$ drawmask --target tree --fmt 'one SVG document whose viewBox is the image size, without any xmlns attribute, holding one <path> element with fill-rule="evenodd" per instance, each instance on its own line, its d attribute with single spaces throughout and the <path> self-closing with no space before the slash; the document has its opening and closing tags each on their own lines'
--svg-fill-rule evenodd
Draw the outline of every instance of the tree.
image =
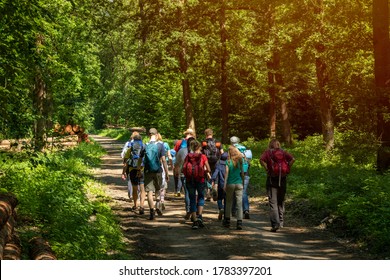
<svg viewBox="0 0 390 280">
<path fill-rule="evenodd" d="M 378 109 L 377 122 L 377 135 L 381 143 L 377 157 L 377 167 L 379 171 L 386 171 L 390 166 L 390 119 L 389 115 L 390 105 L 390 54 L 389 23 L 389 5 L 388 0 L 373 0 L 373 41 L 375 61 L 375 83 L 377 98 Z"/>
</svg>

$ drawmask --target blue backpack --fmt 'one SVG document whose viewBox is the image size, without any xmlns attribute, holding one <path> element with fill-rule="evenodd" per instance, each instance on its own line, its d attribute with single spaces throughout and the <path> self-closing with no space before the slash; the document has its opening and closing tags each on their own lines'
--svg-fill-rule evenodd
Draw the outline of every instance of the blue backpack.
<svg viewBox="0 0 390 280">
<path fill-rule="evenodd" d="M 159 147 L 157 143 L 155 142 L 151 142 L 147 144 L 146 144 L 144 161 L 145 171 L 153 173 L 157 173 L 160 172 L 161 165 L 160 162 L 159 151 Z"/>
<path fill-rule="evenodd" d="M 252 155 L 251 151 L 246 149 L 246 147 L 239 144 L 235 144 L 234 146 L 242 153 L 244 157 L 243 158 L 243 170 L 244 172 L 248 172 L 249 168 L 249 160 L 253 159 L 252 158 Z M 248 157 L 247 156 L 247 155 L 251 157 L 250 158 Z"/>
</svg>

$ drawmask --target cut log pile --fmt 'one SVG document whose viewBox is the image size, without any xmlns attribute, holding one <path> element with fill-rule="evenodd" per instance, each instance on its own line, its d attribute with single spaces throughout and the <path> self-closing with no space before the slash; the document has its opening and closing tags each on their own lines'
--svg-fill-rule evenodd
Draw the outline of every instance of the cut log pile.
<svg viewBox="0 0 390 280">
<path fill-rule="evenodd" d="M 20 239 L 15 231 L 16 221 L 16 206 L 19 204 L 17 199 L 14 195 L 6 193 L 8 194 L 0 194 L 0 260 L 21 260 L 22 248 Z M 39 237 L 37 237 L 30 240 L 30 257 L 34 260 L 55 260 L 56 257 L 49 245 L 47 241 Z"/>
</svg>

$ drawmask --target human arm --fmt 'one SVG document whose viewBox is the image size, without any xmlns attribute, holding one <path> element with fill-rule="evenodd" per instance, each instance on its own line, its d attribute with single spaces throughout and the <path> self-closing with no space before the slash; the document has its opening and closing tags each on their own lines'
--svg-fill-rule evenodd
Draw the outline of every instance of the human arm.
<svg viewBox="0 0 390 280">
<path fill-rule="evenodd" d="M 229 169 L 228 165 L 226 165 L 225 170 L 225 174 L 224 185 L 223 189 L 226 193 L 227 181 L 229 173 Z"/>
</svg>

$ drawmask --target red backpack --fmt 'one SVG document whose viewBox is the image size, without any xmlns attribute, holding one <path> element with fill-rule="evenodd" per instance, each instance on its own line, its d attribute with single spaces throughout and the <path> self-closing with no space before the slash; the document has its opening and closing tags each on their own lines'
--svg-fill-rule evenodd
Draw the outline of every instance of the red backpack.
<svg viewBox="0 0 390 280">
<path fill-rule="evenodd" d="M 202 154 L 198 153 L 189 153 L 186 157 L 183 165 L 182 172 L 185 176 L 187 180 L 194 180 L 198 182 L 201 182 L 205 175 L 204 166 L 202 162 Z"/>
<path fill-rule="evenodd" d="M 271 166 L 270 175 L 274 177 L 279 177 L 279 178 L 287 176 L 290 172 L 290 167 L 288 163 L 286 158 L 285 153 L 282 149 L 271 149 L 270 152 L 269 157 L 271 161 Z"/>
</svg>

